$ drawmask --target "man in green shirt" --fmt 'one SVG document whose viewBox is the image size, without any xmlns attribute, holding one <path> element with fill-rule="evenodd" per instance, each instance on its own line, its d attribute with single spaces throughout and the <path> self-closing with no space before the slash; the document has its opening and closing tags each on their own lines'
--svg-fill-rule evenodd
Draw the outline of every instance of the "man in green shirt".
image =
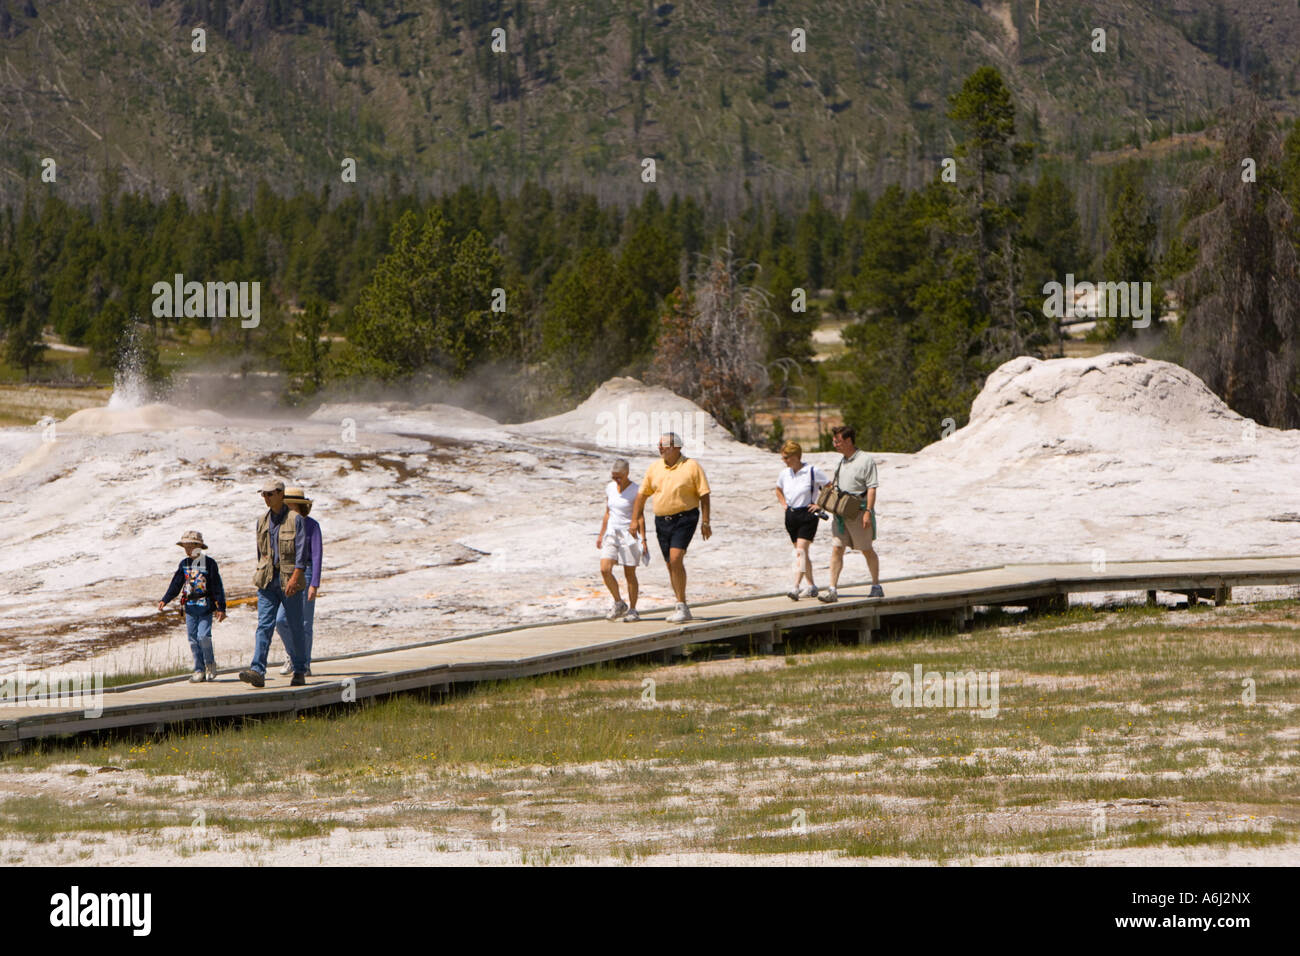
<svg viewBox="0 0 1300 956">
<path fill-rule="evenodd" d="M 842 568 L 845 549 L 851 547 L 864 553 L 872 581 L 869 597 L 883 597 L 883 590 L 879 583 L 879 560 L 873 546 L 875 534 L 875 502 L 877 491 L 877 477 L 875 460 L 871 456 L 856 447 L 854 427 L 838 426 L 832 430 L 832 445 L 843 457 L 838 467 L 836 482 L 839 491 L 858 496 L 863 500 L 863 510 L 857 518 L 848 520 L 832 516 L 832 552 L 830 568 L 831 587 L 817 596 L 823 603 L 831 603 L 837 600 L 837 586 Z"/>
</svg>

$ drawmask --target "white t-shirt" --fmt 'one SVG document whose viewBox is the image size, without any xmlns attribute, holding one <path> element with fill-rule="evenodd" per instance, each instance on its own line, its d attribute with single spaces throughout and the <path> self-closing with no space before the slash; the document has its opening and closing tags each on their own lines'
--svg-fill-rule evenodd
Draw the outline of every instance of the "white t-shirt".
<svg viewBox="0 0 1300 956">
<path fill-rule="evenodd" d="M 806 507 L 813 503 L 816 494 L 810 486 L 810 473 L 818 491 L 831 480 L 828 476 L 809 462 L 804 462 L 796 474 L 788 467 L 783 469 L 778 480 L 778 485 L 790 508 Z"/>
<path fill-rule="evenodd" d="M 623 491 L 619 492 L 617 483 L 611 480 L 606 486 L 607 506 L 609 510 L 609 520 L 607 526 L 607 533 L 611 533 L 617 530 L 629 531 L 633 510 L 634 503 L 640 489 L 636 482 L 630 481 Z"/>
</svg>

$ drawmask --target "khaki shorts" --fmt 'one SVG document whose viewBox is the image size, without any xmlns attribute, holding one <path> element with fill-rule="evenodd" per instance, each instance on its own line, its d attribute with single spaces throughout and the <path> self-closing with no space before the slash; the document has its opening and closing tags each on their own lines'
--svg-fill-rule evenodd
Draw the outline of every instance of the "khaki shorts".
<svg viewBox="0 0 1300 956">
<path fill-rule="evenodd" d="M 623 567 L 635 567 L 641 562 L 641 546 L 638 540 L 627 530 L 617 529 L 606 533 L 601 551 L 601 558 L 613 560 Z"/>
<path fill-rule="evenodd" d="M 874 538 L 875 522 L 875 516 L 873 512 L 870 529 L 862 528 L 861 514 L 851 520 L 832 518 L 832 547 L 839 548 L 847 547 L 861 551 L 865 551 L 871 549 Z M 838 530 L 842 522 L 845 527 L 845 531 Z"/>
</svg>

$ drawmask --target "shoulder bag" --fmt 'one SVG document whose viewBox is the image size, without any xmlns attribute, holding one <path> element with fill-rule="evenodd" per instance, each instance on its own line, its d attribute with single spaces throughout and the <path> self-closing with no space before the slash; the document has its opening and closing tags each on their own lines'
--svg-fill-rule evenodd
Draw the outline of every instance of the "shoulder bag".
<svg viewBox="0 0 1300 956">
<path fill-rule="evenodd" d="M 862 502 L 858 496 L 841 491 L 838 486 L 838 475 L 843 463 L 843 459 L 836 469 L 833 481 L 825 486 L 817 498 L 816 507 L 828 513 L 836 515 L 846 520 L 852 520 L 858 517 L 862 510 Z"/>
</svg>

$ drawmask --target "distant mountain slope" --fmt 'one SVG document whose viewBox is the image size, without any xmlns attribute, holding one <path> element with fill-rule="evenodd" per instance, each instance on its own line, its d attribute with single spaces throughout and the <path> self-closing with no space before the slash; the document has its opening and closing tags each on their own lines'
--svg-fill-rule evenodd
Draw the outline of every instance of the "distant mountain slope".
<svg viewBox="0 0 1300 956">
<path fill-rule="evenodd" d="M 762 187 L 797 191 L 920 182 L 952 148 L 946 98 L 981 63 L 1001 68 L 1022 109 L 1022 131 L 1057 151 L 1077 154 L 1196 127 L 1256 82 L 1275 106 L 1294 115 L 1300 102 L 1300 10 L 1292 0 L 875 0 L 721 0 L 699 3 L 448 0 L 189 0 L 0 0 L 0 200 L 12 202 L 40 183 L 41 159 L 56 159 L 60 192 L 68 199 L 93 199 L 103 167 L 115 167 L 127 188 L 194 191 L 224 177 L 250 188 L 263 176 L 280 190 L 338 185 L 341 160 L 357 159 L 359 189 L 383 188 L 391 176 L 437 189 L 486 176 L 508 187 L 529 178 L 590 184 L 607 199 L 636 198 L 643 157 L 655 156 L 661 186 L 737 197 L 745 177 Z M 195 27 L 207 30 L 205 54 L 190 51 Z M 1107 30 L 1107 53 L 1091 52 L 1095 28 Z M 793 29 L 806 30 L 806 53 L 791 51 Z M 490 51 L 496 27 L 504 28 L 505 54 Z"/>
</svg>

